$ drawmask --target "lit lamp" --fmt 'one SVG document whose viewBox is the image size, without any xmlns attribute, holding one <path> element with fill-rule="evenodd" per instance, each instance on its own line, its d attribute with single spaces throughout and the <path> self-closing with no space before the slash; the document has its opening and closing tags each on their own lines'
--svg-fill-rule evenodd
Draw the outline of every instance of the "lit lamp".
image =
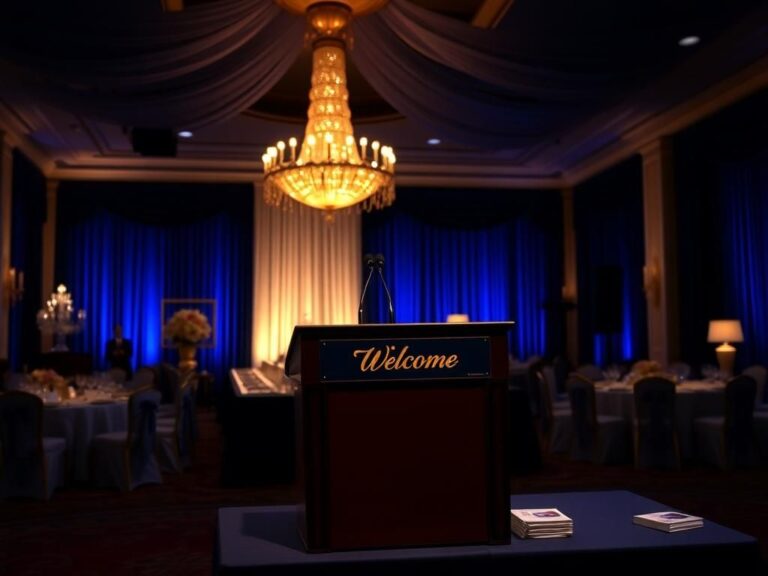
<svg viewBox="0 0 768 576">
<path fill-rule="evenodd" d="M 469 322 L 469 316 L 466 314 L 460 314 L 454 313 L 447 316 L 446 322 L 451 323 L 465 323 Z"/>
<path fill-rule="evenodd" d="M 713 320 L 709 322 L 708 338 L 708 342 L 713 343 L 723 343 L 715 349 L 721 373 L 726 377 L 732 377 L 736 350 L 730 343 L 743 342 L 743 331 L 739 320 Z"/>
<path fill-rule="evenodd" d="M 304 140 L 300 145 L 294 137 L 287 142 L 281 141 L 268 148 L 262 159 L 264 170 L 264 200 L 268 205 L 284 206 L 294 201 L 325 211 L 326 219 L 332 221 L 336 210 L 357 206 L 369 211 L 390 206 L 394 200 L 394 171 L 396 158 L 392 148 L 363 137 L 356 142 L 351 122 L 345 67 L 346 29 L 353 15 L 369 12 L 381 7 L 385 2 L 374 0 L 343 0 L 339 2 L 318 2 L 314 0 L 280 0 L 280 4 L 292 11 L 306 13 L 311 30 L 307 35 L 312 42 L 313 58 L 309 108 Z"/>
</svg>

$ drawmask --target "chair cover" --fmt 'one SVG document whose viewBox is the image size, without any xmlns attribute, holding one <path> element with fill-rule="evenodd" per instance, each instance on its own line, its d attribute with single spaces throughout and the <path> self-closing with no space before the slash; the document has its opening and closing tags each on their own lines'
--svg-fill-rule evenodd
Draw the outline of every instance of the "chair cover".
<svg viewBox="0 0 768 576">
<path fill-rule="evenodd" d="M 596 408 L 594 383 L 582 376 L 572 374 L 566 383 L 571 404 L 572 420 L 572 438 L 570 454 L 572 460 L 588 460 L 600 463 L 615 463 L 627 461 L 628 445 L 628 430 L 627 423 L 620 417 L 597 415 Z"/>
<path fill-rule="evenodd" d="M 159 452 L 158 457 L 163 471 L 179 472 L 190 465 L 192 448 L 195 437 L 194 424 L 194 394 L 197 376 L 193 371 L 184 375 L 178 390 L 175 405 L 175 413 L 173 417 L 161 417 L 158 421 Z"/>
<path fill-rule="evenodd" d="M 758 411 L 768 411 L 768 403 L 765 396 L 766 382 L 768 379 L 768 371 L 763 365 L 753 365 L 743 370 L 742 374 L 750 376 L 756 381 L 756 398 L 755 409 Z"/>
<path fill-rule="evenodd" d="M 675 383 L 665 378 L 657 377 L 647 377 L 639 380 L 634 384 L 634 449 L 636 467 L 680 467 L 680 454 L 676 420 L 676 390 Z"/>
<path fill-rule="evenodd" d="M 698 451 L 701 458 L 724 469 L 741 466 L 749 466 L 758 463 L 757 445 L 754 427 L 754 409 L 757 384 L 751 376 L 743 374 L 733 378 L 726 383 L 724 416 L 697 418 L 694 422 Z"/>
<path fill-rule="evenodd" d="M 133 392 L 129 398 L 129 425 L 127 431 L 102 434 L 95 437 L 92 446 L 92 476 L 96 484 L 101 486 L 108 485 L 116 486 L 123 490 L 128 491 L 140 485 L 150 483 L 163 483 L 156 455 L 156 414 L 160 399 L 160 392 L 150 389 L 142 389 Z"/>
<path fill-rule="evenodd" d="M 43 437 L 42 432 L 43 404 L 38 396 L 17 390 L 0 394 L 0 497 L 29 497 L 49 499 L 56 488 L 64 484 L 66 440 L 62 438 Z"/>
<path fill-rule="evenodd" d="M 569 404 L 553 403 L 551 395 L 553 382 L 544 376 L 547 371 L 552 371 L 552 367 L 544 367 L 537 375 L 541 400 L 540 427 L 544 447 L 551 452 L 567 452 L 570 446 L 572 433 L 571 416 L 571 409 Z"/>
</svg>

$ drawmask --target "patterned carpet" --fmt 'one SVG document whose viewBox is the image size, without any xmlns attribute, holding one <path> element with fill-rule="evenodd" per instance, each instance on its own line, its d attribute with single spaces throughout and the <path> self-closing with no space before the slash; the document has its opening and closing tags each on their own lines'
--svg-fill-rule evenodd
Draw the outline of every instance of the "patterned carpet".
<svg viewBox="0 0 768 576">
<path fill-rule="evenodd" d="M 213 411 L 203 408 L 200 413 L 201 436 L 198 442 L 193 468 L 181 475 L 165 475 L 163 485 L 141 487 L 126 495 L 115 491 L 77 488 L 58 491 L 50 502 L 20 501 L 0 502 L 0 575 L 61 575 L 100 576 L 209 575 L 211 571 L 216 512 L 219 507 L 288 503 L 296 502 L 297 494 L 293 488 L 282 486 L 243 489 L 221 488 L 219 484 L 220 458 L 220 438 Z M 626 489 L 755 536 L 761 541 L 763 556 L 768 567 L 768 470 L 722 472 L 707 468 L 686 467 L 681 472 L 637 471 L 628 467 L 604 467 L 583 463 L 571 463 L 562 458 L 549 458 L 540 471 L 512 479 L 513 492 L 547 492 L 608 489 Z"/>
</svg>

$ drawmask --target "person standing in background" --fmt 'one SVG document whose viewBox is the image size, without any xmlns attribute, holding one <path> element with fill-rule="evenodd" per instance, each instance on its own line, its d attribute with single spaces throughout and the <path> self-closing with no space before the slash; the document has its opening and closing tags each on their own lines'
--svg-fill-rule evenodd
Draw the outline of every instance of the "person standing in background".
<svg viewBox="0 0 768 576">
<path fill-rule="evenodd" d="M 112 339 L 108 340 L 106 350 L 106 357 L 111 368 L 119 368 L 125 370 L 127 379 L 130 380 L 132 377 L 131 360 L 132 352 L 132 344 L 130 340 L 123 338 L 123 331 L 122 326 L 118 324 L 114 327 Z"/>
</svg>

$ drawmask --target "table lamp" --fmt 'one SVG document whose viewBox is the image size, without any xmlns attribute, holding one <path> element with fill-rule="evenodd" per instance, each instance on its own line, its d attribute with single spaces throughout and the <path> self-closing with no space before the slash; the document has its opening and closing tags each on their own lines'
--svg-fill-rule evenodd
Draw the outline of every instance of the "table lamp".
<svg viewBox="0 0 768 576">
<path fill-rule="evenodd" d="M 743 331 L 739 320 L 713 320 L 709 322 L 708 338 L 708 342 L 713 343 L 722 343 L 716 349 L 717 358 L 722 375 L 726 377 L 732 377 L 736 350 L 730 343 L 739 342 L 743 342 Z"/>
<path fill-rule="evenodd" d="M 466 314 L 462 314 L 454 313 L 452 314 L 448 314 L 446 322 L 451 323 L 465 323 L 469 322 L 469 316 Z"/>
</svg>

